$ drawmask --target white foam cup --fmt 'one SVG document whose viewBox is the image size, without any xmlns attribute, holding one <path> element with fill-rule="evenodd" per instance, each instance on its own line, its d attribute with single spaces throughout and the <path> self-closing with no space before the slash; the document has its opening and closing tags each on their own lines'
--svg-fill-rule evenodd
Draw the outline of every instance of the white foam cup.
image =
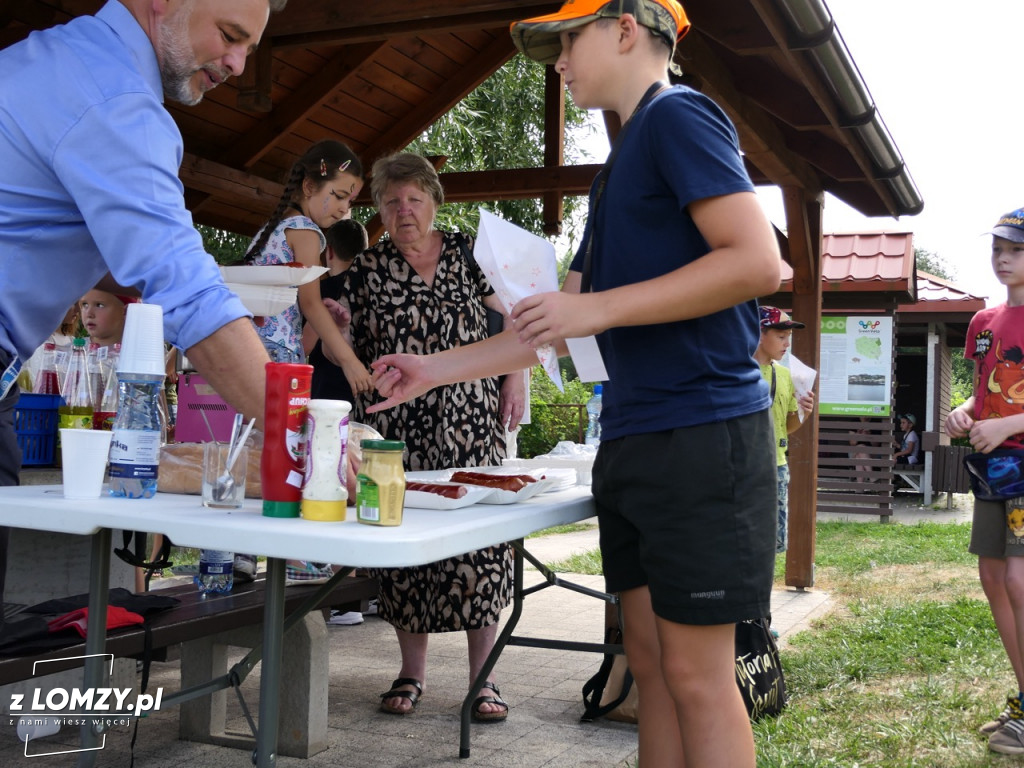
<svg viewBox="0 0 1024 768">
<path fill-rule="evenodd" d="M 126 306 L 126 316 L 117 371 L 121 373 L 165 375 L 162 307 L 158 305 L 133 303 Z"/>
<path fill-rule="evenodd" d="M 75 429 L 62 428 L 60 431 L 64 497 L 71 499 L 94 499 L 100 496 L 113 433 L 107 430 Z"/>
</svg>

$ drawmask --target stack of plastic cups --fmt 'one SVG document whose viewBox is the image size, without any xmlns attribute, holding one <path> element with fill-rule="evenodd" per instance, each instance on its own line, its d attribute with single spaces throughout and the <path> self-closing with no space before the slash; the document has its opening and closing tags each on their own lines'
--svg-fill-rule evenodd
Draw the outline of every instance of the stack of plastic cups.
<svg viewBox="0 0 1024 768">
<path fill-rule="evenodd" d="M 119 394 L 110 459 L 111 495 L 132 498 L 149 498 L 156 494 L 161 440 L 161 426 L 159 396 L 165 374 L 162 309 L 159 305 L 134 303 L 127 306 L 126 318 L 117 370 Z"/>
</svg>

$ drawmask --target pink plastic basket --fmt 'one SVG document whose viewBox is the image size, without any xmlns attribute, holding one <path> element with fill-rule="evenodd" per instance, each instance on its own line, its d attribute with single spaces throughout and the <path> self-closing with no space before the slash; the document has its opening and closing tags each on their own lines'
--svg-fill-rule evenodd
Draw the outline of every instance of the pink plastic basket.
<svg viewBox="0 0 1024 768">
<path fill-rule="evenodd" d="M 236 411 L 224 401 L 202 377 L 194 372 L 180 375 L 178 382 L 178 406 L 175 436 L 176 442 L 208 442 L 212 438 L 203 418 L 205 412 L 216 441 L 227 442 L 230 438 L 232 425 Z"/>
</svg>

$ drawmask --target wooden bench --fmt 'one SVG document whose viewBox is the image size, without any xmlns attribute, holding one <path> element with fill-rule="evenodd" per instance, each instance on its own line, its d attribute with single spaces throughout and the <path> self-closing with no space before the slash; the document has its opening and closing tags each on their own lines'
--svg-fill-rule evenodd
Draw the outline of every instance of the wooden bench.
<svg viewBox="0 0 1024 768">
<path fill-rule="evenodd" d="M 226 689 L 208 684 L 228 675 L 226 647 L 258 648 L 261 644 L 265 580 L 261 577 L 252 583 L 236 585 L 229 594 L 201 597 L 192 583 L 153 591 L 177 598 L 180 604 L 149 617 L 151 660 L 165 660 L 169 649 L 180 646 L 182 693 L 163 697 L 164 705 L 180 703 L 179 734 L 183 739 L 243 748 L 253 748 L 253 736 L 225 733 Z M 300 693 L 301 706 L 283 708 L 279 754 L 307 758 L 326 748 L 327 673 L 328 653 L 325 618 L 317 609 L 363 610 L 367 601 L 377 596 L 377 578 L 344 576 L 286 635 L 292 668 L 284 680 L 283 696 L 289 687 Z M 47 673 L 81 667 L 85 641 L 30 656 L 0 656 L 0 685 L 33 678 L 33 665 L 41 660 L 64 659 L 46 664 Z M 118 658 L 144 658 L 146 631 L 140 626 L 115 630 L 106 637 L 106 651 Z M 285 616 L 291 615 L 323 588 L 319 586 L 289 586 L 285 591 Z M 320 695 L 308 695 L 309 686 L 318 687 Z"/>
<path fill-rule="evenodd" d="M 893 466 L 893 474 L 904 479 L 914 493 L 923 493 L 922 489 L 924 472 L 923 466 L 919 465 L 902 465 L 898 464 Z"/>
<path fill-rule="evenodd" d="M 164 660 L 169 647 L 205 636 L 263 623 L 264 581 L 261 577 L 255 582 L 235 585 L 229 594 L 201 597 L 194 585 L 187 584 L 157 590 L 153 592 L 174 597 L 181 602 L 172 609 L 155 614 L 149 619 L 153 660 Z M 27 656 L 0 656 L 0 685 L 32 678 L 34 662 L 75 656 L 86 653 L 84 640 L 40 654 Z M 375 598 L 377 593 L 377 579 L 350 576 L 344 578 L 329 595 L 318 603 L 317 608 L 336 607 L 346 610 L 359 610 L 364 601 Z M 145 648 L 145 632 L 140 625 L 112 631 L 106 638 L 106 651 L 118 658 L 142 658 Z M 317 586 L 293 586 L 286 590 L 285 613 L 290 613 L 317 590 Z M 72 659 L 66 662 L 55 661 L 46 666 L 49 673 L 83 666 Z"/>
</svg>

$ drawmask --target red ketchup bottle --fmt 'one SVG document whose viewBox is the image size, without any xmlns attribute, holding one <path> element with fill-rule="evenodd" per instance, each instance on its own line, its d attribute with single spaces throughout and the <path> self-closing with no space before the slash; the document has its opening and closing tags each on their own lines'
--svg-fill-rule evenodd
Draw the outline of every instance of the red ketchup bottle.
<svg viewBox="0 0 1024 768">
<path fill-rule="evenodd" d="M 266 363 L 266 388 L 264 428 L 264 445 L 261 460 L 261 479 L 263 502 L 263 515 L 271 517 L 299 517 L 307 451 L 306 428 L 307 408 L 310 396 L 313 367 L 305 364 L 287 363 Z"/>
</svg>

